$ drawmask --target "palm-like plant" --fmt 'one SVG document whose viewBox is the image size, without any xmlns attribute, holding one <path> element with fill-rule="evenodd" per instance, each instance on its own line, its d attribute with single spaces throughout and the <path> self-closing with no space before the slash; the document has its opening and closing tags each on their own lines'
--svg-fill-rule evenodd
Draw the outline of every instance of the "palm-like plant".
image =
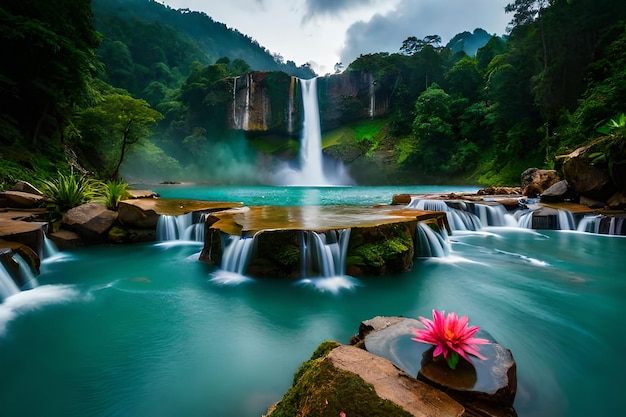
<svg viewBox="0 0 626 417">
<path fill-rule="evenodd" d="M 104 185 L 102 192 L 102 198 L 103 202 L 108 209 L 113 210 L 117 210 L 117 207 L 120 201 L 124 199 L 127 199 L 130 195 L 128 191 L 129 185 L 123 182 L 114 180 L 115 181 L 107 181 Z"/>
<path fill-rule="evenodd" d="M 79 175 L 72 170 L 68 175 L 58 172 L 58 177 L 51 180 L 42 180 L 41 190 L 45 196 L 49 198 L 49 208 L 51 209 L 53 216 L 60 216 L 72 208 L 90 201 L 102 193 L 103 186 L 102 182 L 88 177 L 85 174 Z"/>
</svg>

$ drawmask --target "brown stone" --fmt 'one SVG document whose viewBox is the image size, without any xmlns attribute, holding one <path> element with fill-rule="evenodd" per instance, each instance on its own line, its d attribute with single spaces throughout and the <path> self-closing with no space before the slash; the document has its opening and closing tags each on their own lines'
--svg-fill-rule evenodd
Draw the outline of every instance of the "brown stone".
<svg viewBox="0 0 626 417">
<path fill-rule="evenodd" d="M 17 191 L 5 191 L 1 193 L 7 201 L 9 207 L 24 208 L 36 208 L 41 206 L 45 202 L 45 197 L 27 192 Z"/>
<path fill-rule="evenodd" d="M 24 181 L 19 181 L 12 187 L 12 191 L 19 191 L 36 195 L 43 196 L 43 193 L 38 189 L 28 182 Z"/>
<path fill-rule="evenodd" d="M 59 230 L 48 235 L 49 238 L 57 247 L 60 251 L 76 248 L 84 245 L 84 243 L 80 236 L 76 233 L 69 230 L 63 229 Z"/>
<path fill-rule="evenodd" d="M 614 194 L 607 200 L 607 207 L 612 210 L 626 209 L 626 194 L 625 194 L 621 192 L 618 192 Z"/>
<path fill-rule="evenodd" d="M 413 416 L 436 416 L 440 417 L 451 416 L 461 416 L 465 413 L 463 407 L 444 393 L 417 380 L 395 367 L 392 363 L 385 359 L 353 346 L 341 346 L 332 350 L 325 359 L 331 362 L 336 368 L 356 374 L 366 382 L 372 384 L 378 396 L 397 404 Z"/>
<path fill-rule="evenodd" d="M 108 209 L 101 204 L 95 203 L 87 203 L 71 209 L 65 214 L 62 221 L 63 227 L 73 231 L 80 235 L 87 243 L 101 241 L 105 240 L 108 232 L 115 223 L 119 213 Z"/>
<path fill-rule="evenodd" d="M 536 168 L 530 168 L 521 173 L 521 179 L 522 195 L 533 198 L 537 197 L 554 184 L 560 180 L 555 170 L 544 170 Z"/>
</svg>

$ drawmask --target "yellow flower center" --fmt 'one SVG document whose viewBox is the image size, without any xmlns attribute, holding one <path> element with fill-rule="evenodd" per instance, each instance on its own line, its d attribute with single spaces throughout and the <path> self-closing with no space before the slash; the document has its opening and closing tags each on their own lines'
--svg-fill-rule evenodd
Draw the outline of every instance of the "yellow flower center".
<svg viewBox="0 0 626 417">
<path fill-rule="evenodd" d="M 445 331 L 445 335 L 446 339 L 451 340 L 453 340 L 455 337 L 455 333 L 451 330 L 450 329 L 446 329 Z"/>
</svg>

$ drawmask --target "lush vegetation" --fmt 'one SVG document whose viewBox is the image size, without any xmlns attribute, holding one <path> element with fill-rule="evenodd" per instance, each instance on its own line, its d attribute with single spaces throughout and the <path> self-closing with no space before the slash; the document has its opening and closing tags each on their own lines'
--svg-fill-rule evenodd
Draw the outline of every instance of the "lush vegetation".
<svg viewBox="0 0 626 417">
<path fill-rule="evenodd" d="M 379 53 L 362 56 L 349 65 L 348 71 L 369 71 L 374 73 L 381 89 L 390 96 L 390 133 L 398 157 L 395 162 L 418 174 L 454 177 L 460 175 L 486 184 L 516 183 L 522 170 L 527 166 L 553 167 L 555 156 L 578 146 L 599 134 L 595 129 L 623 111 L 626 68 L 626 9 L 610 0 L 535 0 L 516 0 L 506 8 L 512 15 L 509 35 L 503 38 L 494 36 L 472 56 L 452 50 L 457 41 L 443 48 L 437 35 L 422 39 L 408 38 L 396 54 Z"/>
<path fill-rule="evenodd" d="M 297 144 L 292 137 L 243 137 L 229 129 L 223 115 L 232 96 L 232 78 L 254 70 L 271 70 L 267 85 L 289 82 L 285 73 L 307 79 L 315 75 L 307 65 L 300 67 L 261 47 L 256 41 L 198 12 L 173 10 L 151 0 L 64 0 L 60 2 L 5 0 L 0 7 L 0 45 L 6 57 L 0 69 L 0 189 L 20 179 L 36 182 L 71 174 L 72 170 L 114 183 L 120 181 L 120 167 L 129 155 L 140 156 L 146 165 L 170 173 L 187 172 L 218 154 L 215 145 L 221 142 L 235 143 L 240 156 L 249 150 L 295 155 Z M 512 22 L 505 37 L 490 36 L 481 30 L 460 33 L 444 47 L 438 35 L 406 38 L 398 52 L 363 55 L 347 66 L 346 72 L 368 72 L 374 75 L 378 93 L 388 97 L 388 115 L 375 120 L 356 120 L 328 133 L 324 141 L 332 155 L 347 161 L 371 159 L 397 182 L 462 180 L 494 184 L 517 184 L 520 172 L 530 166 L 554 167 L 555 156 L 607 134 L 615 138 L 596 156 L 607 163 L 620 164 L 611 153 L 623 147 L 623 118 L 626 85 L 626 9 L 612 0 L 513 0 L 507 7 Z"/>
</svg>

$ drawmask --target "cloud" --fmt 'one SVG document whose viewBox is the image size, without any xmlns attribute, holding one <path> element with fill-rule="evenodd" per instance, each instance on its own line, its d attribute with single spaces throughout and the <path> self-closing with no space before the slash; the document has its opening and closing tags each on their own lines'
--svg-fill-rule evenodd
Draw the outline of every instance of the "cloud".
<svg viewBox="0 0 626 417">
<path fill-rule="evenodd" d="M 305 21 L 309 20 L 317 16 L 338 14 L 351 9 L 358 7 L 368 6 L 377 2 L 377 0 L 305 0 L 305 4 L 306 12 L 304 18 Z"/>
<path fill-rule="evenodd" d="M 376 14 L 368 21 L 360 21 L 355 23 L 347 30 L 344 44 L 340 54 L 342 61 L 346 66 L 362 54 L 381 52 L 398 52 L 404 40 L 410 36 L 422 38 L 428 35 L 439 35 L 445 45 L 454 35 L 464 31 L 472 31 L 477 28 L 481 28 L 492 34 L 503 35 L 510 17 L 504 13 L 504 8 L 511 0 L 402 0 L 394 9 L 384 14 Z"/>
</svg>

